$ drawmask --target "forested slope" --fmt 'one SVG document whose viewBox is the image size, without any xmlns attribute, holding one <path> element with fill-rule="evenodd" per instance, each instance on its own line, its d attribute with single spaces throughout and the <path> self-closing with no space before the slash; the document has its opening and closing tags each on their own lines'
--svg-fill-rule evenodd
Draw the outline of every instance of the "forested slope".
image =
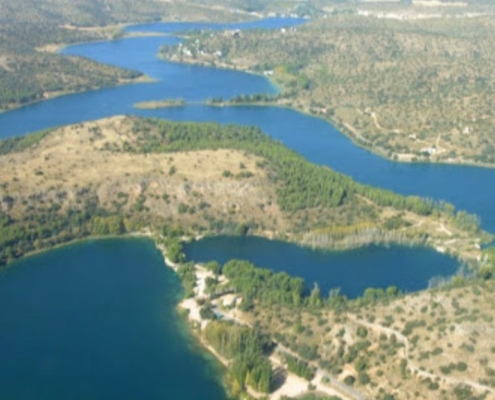
<svg viewBox="0 0 495 400">
<path fill-rule="evenodd" d="M 258 128 L 213 124 L 179 123 L 149 119 L 117 117 L 91 123 L 80 124 L 34 135 L 0 142 L 0 236 L 1 262 L 6 263 L 28 252 L 90 235 L 119 234 L 145 228 L 160 229 L 164 223 L 178 226 L 192 234 L 254 234 L 285 239 L 320 247 L 345 248 L 377 243 L 419 243 L 433 246 L 440 245 L 466 259 L 477 258 L 483 233 L 479 231 L 477 218 L 464 212 L 455 212 L 453 206 L 415 197 L 406 197 L 359 184 L 339 173 L 310 163 L 300 156 L 262 133 Z"/>
</svg>

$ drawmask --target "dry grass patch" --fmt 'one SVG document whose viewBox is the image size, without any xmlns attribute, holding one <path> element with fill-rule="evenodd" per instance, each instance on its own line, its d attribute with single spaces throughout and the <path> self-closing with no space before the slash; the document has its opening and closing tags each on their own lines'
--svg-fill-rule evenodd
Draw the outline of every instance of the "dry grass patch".
<svg viewBox="0 0 495 400">
<path fill-rule="evenodd" d="M 58 193 L 65 193 L 61 202 L 63 208 L 77 204 L 78 191 L 87 188 L 95 192 L 101 205 L 110 209 L 118 202 L 124 209 L 133 207 L 137 201 L 144 200 L 143 206 L 152 214 L 165 219 L 181 220 L 185 225 L 206 224 L 207 218 L 229 219 L 237 223 L 257 224 L 267 230 L 284 229 L 284 219 L 277 205 L 271 201 L 275 196 L 269 184 L 264 170 L 258 167 L 261 158 L 239 151 L 231 150 L 210 150 L 155 154 L 135 154 L 106 150 L 112 146 L 120 146 L 126 141 L 132 141 L 131 121 L 124 117 L 116 117 L 110 119 L 61 128 L 49 135 L 33 148 L 20 153 L 12 153 L 0 157 L 0 196 L 11 196 L 18 200 L 11 212 L 15 215 L 21 215 L 30 202 L 21 200 L 38 196 L 55 199 Z M 235 178 L 241 172 L 250 172 L 250 178 Z M 189 209 L 181 214 L 180 209 L 181 203 Z M 259 206 L 265 204 L 264 211 Z"/>
</svg>

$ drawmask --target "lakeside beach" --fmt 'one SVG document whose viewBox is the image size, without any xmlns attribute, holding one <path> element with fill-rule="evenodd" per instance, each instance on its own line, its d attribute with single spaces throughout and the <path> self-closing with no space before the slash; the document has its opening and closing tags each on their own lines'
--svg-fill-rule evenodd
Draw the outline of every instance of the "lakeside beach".
<svg viewBox="0 0 495 400">
<path fill-rule="evenodd" d="M 248 393 L 255 398 L 263 397 L 272 400 L 278 400 L 284 396 L 295 397 L 308 393 L 319 393 L 330 396 L 337 396 L 343 399 L 354 399 L 354 397 L 347 396 L 340 391 L 322 382 L 322 378 L 326 375 L 320 369 L 311 381 L 306 380 L 288 371 L 281 355 L 289 350 L 285 349 L 281 350 L 276 348 L 269 357 L 270 362 L 278 374 L 283 376 L 283 383 L 267 396 L 248 388 Z M 205 341 L 201 334 L 209 321 L 201 318 L 201 306 L 198 301 L 204 301 L 208 296 L 206 290 L 206 278 L 216 278 L 213 273 L 200 264 L 195 264 L 196 278 L 196 284 L 193 297 L 183 299 L 176 308 L 185 311 L 193 334 L 202 346 L 215 356 L 227 369 L 230 362 Z M 243 319 L 241 311 L 236 306 L 243 300 L 232 294 L 225 294 L 215 298 L 211 303 L 215 308 L 216 318 L 229 321 L 242 325 L 250 326 L 248 322 Z M 166 246 L 155 241 L 156 247 L 162 252 L 166 266 L 177 272 L 179 264 L 171 261 L 167 256 Z M 222 275 L 220 283 L 226 284 L 228 281 Z M 227 310 L 223 307 L 231 307 L 235 307 Z"/>
</svg>

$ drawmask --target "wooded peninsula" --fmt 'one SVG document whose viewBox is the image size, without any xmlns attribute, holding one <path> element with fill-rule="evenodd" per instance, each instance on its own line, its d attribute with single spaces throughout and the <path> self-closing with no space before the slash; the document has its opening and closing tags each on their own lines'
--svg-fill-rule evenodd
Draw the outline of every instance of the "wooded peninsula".
<svg viewBox="0 0 495 400">
<path fill-rule="evenodd" d="M 229 125 L 182 123 L 132 117 L 117 117 L 74 125 L 0 142 L 0 210 L 0 260 L 5 265 L 24 255 L 84 238 L 148 231 L 160 247 L 165 246 L 167 255 L 183 282 L 186 297 L 200 308 L 197 326 L 213 319 L 199 335 L 230 365 L 226 386 L 236 396 L 254 396 L 275 391 L 282 370 L 310 381 L 309 390 L 316 386 L 329 392 L 339 384 L 328 385 L 332 378 L 344 386 L 338 397 L 345 398 L 355 389 L 381 399 L 397 399 L 397 384 L 408 394 L 441 391 L 443 398 L 472 398 L 490 384 L 491 364 L 485 364 L 486 376 L 480 384 L 466 384 L 465 380 L 477 373 L 474 360 L 451 367 L 442 350 L 429 346 L 448 336 L 457 344 L 458 334 L 448 324 L 489 323 L 492 311 L 470 307 L 479 301 L 489 304 L 494 268 L 490 249 L 482 253 L 478 245 L 490 237 L 479 228 L 478 219 L 445 203 L 400 195 L 363 185 L 326 167 L 317 166 L 262 133 L 258 128 Z M 258 235 L 331 249 L 361 246 L 373 243 L 400 243 L 442 246 L 471 264 L 472 278 L 459 276 L 442 288 L 405 296 L 395 288 L 366 290 L 359 299 L 350 301 L 338 293 L 322 294 L 317 286 L 309 290 L 301 279 L 259 268 L 245 261 L 233 261 L 223 266 L 213 263 L 202 268 L 184 260 L 181 244 L 183 238 L 217 234 Z M 441 372 L 423 372 L 423 360 L 434 360 Z M 444 378 L 444 371 L 461 371 L 463 378 Z M 493 346 L 488 338 L 478 343 L 479 348 Z M 462 342 L 457 352 L 476 345 Z M 418 389 L 416 379 L 427 380 Z M 320 398 L 317 391 L 308 398 Z M 404 318 L 391 317 L 399 312 Z"/>
<path fill-rule="evenodd" d="M 420 399 L 464 400 L 495 398 L 495 343 L 492 332 L 495 315 L 495 251 L 486 247 L 493 237 L 480 228 L 480 219 L 445 202 L 398 194 L 358 183 L 343 174 L 311 163 L 254 127 L 118 116 L 67 126 L 0 141 L 0 268 L 6 268 L 21 257 L 87 238 L 138 234 L 151 236 L 181 280 L 185 293 L 179 309 L 189 320 L 197 336 L 228 368 L 224 383 L 231 397 L 243 398 L 326 400 L 373 398 L 379 400 Z M 309 18 L 305 25 L 277 30 L 202 32 L 188 33 L 181 44 L 161 49 L 161 56 L 171 60 L 247 70 L 266 76 L 280 87 L 280 94 L 239 95 L 231 99 L 211 98 L 209 105 L 272 104 L 295 108 L 329 120 L 360 145 L 397 161 L 425 161 L 495 166 L 493 73 L 495 48 L 491 5 L 483 1 L 381 4 L 284 0 L 85 1 L 53 0 L 48 3 L 0 0 L 0 112 L 66 93 L 112 86 L 144 79 L 143 74 L 56 53 L 66 44 L 122 37 L 127 23 L 162 21 L 236 21 L 279 15 Z M 186 259 L 183 249 L 184 241 L 212 235 L 255 235 L 328 250 L 352 249 L 373 244 L 427 246 L 459 258 L 468 269 L 437 288 L 406 294 L 395 287 L 366 289 L 358 299 L 348 299 L 336 290 L 325 293 L 299 278 L 265 269 L 243 260 L 198 265 Z M 183 99 L 157 100 L 136 105 L 145 108 L 184 106 Z M 297 390 L 283 391 L 288 380 Z"/>
<path fill-rule="evenodd" d="M 408 197 L 356 183 L 352 179 L 325 167 L 317 166 L 262 133 L 258 128 L 212 124 L 182 123 L 127 117 L 114 117 L 108 119 L 65 127 L 0 142 L 0 167 L 3 172 L 0 178 L 0 263 L 6 264 L 25 254 L 90 235 L 118 234 L 137 231 L 145 227 L 160 228 L 164 223 L 179 227 L 191 236 L 210 234 L 246 233 L 279 238 L 315 247 L 342 249 L 377 243 L 396 243 L 438 246 L 470 263 L 481 258 L 480 245 L 491 237 L 479 229 L 478 218 L 463 211 L 456 211 L 451 204 L 414 197 Z"/>
</svg>

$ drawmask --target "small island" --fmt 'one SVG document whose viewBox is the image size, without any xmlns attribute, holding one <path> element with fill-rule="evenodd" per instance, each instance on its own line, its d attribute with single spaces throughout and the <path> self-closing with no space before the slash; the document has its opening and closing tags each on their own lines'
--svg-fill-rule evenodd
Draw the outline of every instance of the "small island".
<svg viewBox="0 0 495 400">
<path fill-rule="evenodd" d="M 229 395 L 238 399 L 309 400 L 408 400 L 412 399 L 471 400 L 495 398 L 495 340 L 492 333 L 495 316 L 495 253 L 492 235 L 482 230 L 480 218 L 442 201 L 402 195 L 362 184 L 329 168 L 313 164 L 255 127 L 182 122 L 124 116 L 116 116 L 52 129 L 0 141 L 0 268 L 6 268 L 25 256 L 90 238 L 141 236 L 150 237 L 181 281 L 183 294 L 176 311 L 187 321 L 196 339 L 225 366 L 224 385 Z M 253 94 L 207 100 L 204 104 L 221 107 L 246 105 L 288 107 L 328 120 L 357 144 L 385 157 L 399 162 L 436 162 L 494 167 L 495 157 L 493 97 L 495 57 L 493 6 L 481 0 L 463 2 L 427 1 L 374 3 L 327 2 L 245 1 L 141 1 L 113 0 L 110 8 L 91 1 L 71 2 L 56 0 L 42 6 L 19 0 L 14 5 L 0 0 L 0 112 L 70 93 L 151 80 L 141 72 L 99 63 L 86 58 L 59 54 L 68 44 L 164 34 L 155 32 L 126 32 L 126 23 L 158 21 L 236 21 L 275 16 L 303 17 L 307 24 L 269 29 L 181 32 L 179 43 L 161 48 L 159 56 L 166 60 L 240 70 L 266 77 L 280 88 L 277 94 Z M 259 236 L 317 249 L 340 251 L 374 245 L 424 246 L 457 258 L 464 268 L 447 282 L 410 294 L 396 287 L 368 288 L 357 298 L 348 298 L 335 288 L 324 294 L 318 285 L 241 260 L 200 264 L 185 258 L 185 242 L 215 235 Z M 187 106 L 185 99 L 173 98 L 135 103 L 134 108 L 146 110 Z"/>
<path fill-rule="evenodd" d="M 165 108 L 178 107 L 182 107 L 186 105 L 186 103 L 184 99 L 165 99 L 167 100 L 148 101 L 136 103 L 133 107 L 137 109 L 156 109 Z"/>
<path fill-rule="evenodd" d="M 317 16 L 302 26 L 272 30 L 189 33 L 185 41 L 173 46 L 163 46 L 161 56 L 166 60 L 253 72 L 265 76 L 280 88 L 280 94 L 268 103 L 292 108 L 327 119 L 357 144 L 392 160 L 404 162 L 430 162 L 495 166 L 494 145 L 490 130 L 495 120 L 491 105 L 493 82 L 490 73 L 495 64 L 493 35 L 489 34 L 494 28 L 491 10 L 465 4 L 452 15 L 447 2 L 438 2 L 439 10 L 418 5 L 344 5 L 327 10 L 322 8 Z M 246 102 L 258 103 L 259 99 L 244 98 Z M 459 36 L 460 23 L 463 34 Z"/>
</svg>

